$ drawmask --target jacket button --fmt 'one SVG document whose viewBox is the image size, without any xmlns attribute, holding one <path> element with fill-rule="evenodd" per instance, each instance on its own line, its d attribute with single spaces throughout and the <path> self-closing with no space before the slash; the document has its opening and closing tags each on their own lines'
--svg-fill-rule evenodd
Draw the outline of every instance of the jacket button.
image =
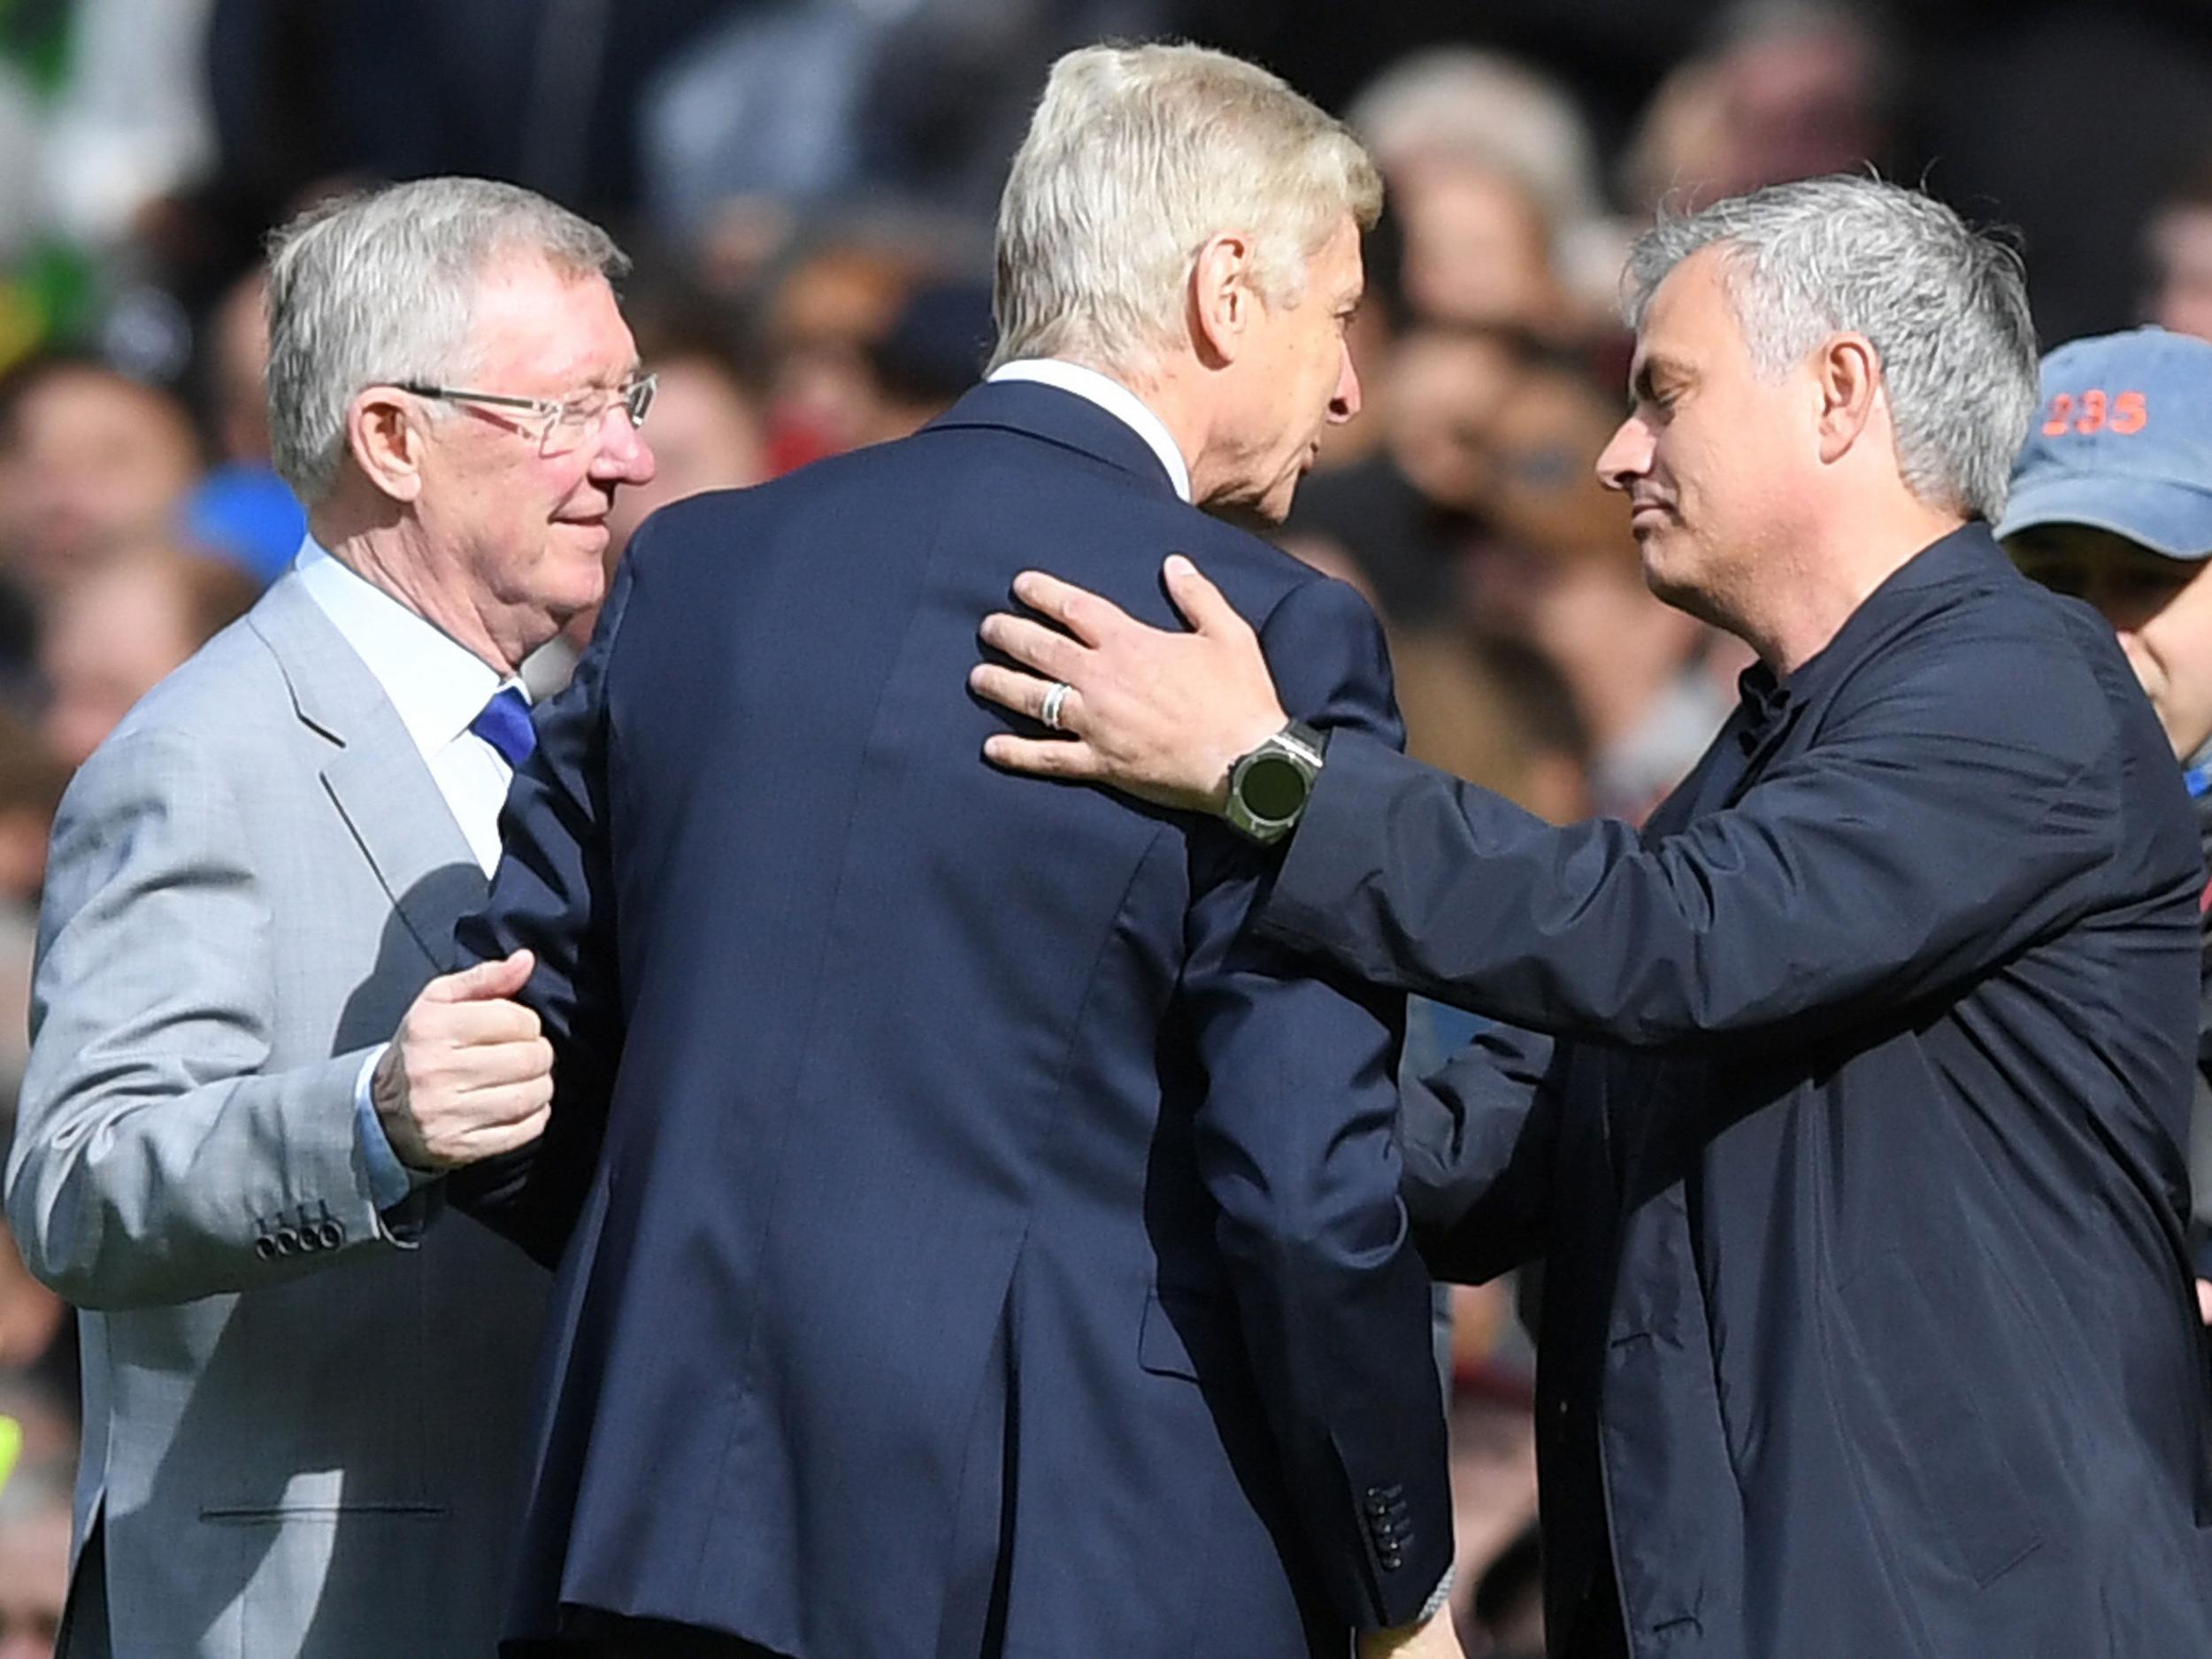
<svg viewBox="0 0 2212 1659">
<path fill-rule="evenodd" d="M 279 1230 L 275 1236 L 275 1248 L 280 1256 L 290 1256 L 299 1252 L 299 1233 L 288 1227 Z"/>
<path fill-rule="evenodd" d="M 342 1224 L 334 1219 L 326 1219 L 314 1230 L 321 1248 L 335 1249 L 344 1242 L 345 1233 Z"/>
<path fill-rule="evenodd" d="M 253 1249 L 257 1258 L 265 1262 L 274 1259 L 278 1254 L 277 1245 L 272 1238 L 265 1234 L 254 1240 Z"/>
</svg>

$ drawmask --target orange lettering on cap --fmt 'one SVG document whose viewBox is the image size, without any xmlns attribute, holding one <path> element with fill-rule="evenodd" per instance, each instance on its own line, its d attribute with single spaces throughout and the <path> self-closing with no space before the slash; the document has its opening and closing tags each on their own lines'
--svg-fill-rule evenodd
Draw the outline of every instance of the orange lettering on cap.
<svg viewBox="0 0 2212 1659">
<path fill-rule="evenodd" d="M 2140 390 L 2128 390 L 2111 396 L 2104 389 L 2092 388 L 2078 393 L 2057 393 L 2051 397 L 2041 429 L 2042 435 L 2055 438 L 2069 434 L 2089 435 L 2102 430 L 2126 436 L 2143 431 L 2148 423 L 2147 399 Z"/>
</svg>

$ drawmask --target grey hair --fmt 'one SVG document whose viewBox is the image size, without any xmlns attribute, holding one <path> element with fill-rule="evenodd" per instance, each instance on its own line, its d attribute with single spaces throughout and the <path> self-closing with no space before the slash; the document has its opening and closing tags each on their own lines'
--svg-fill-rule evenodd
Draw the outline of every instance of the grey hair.
<svg viewBox="0 0 2212 1659">
<path fill-rule="evenodd" d="M 1078 357 L 1107 369 L 1139 368 L 1182 339 L 1185 287 L 1197 253 L 1210 237 L 1233 229 L 1256 237 L 1255 279 L 1264 298 L 1294 305 L 1302 300 L 1307 263 L 1345 214 L 1369 229 L 1381 211 L 1382 185 L 1377 168 L 1349 130 L 1263 69 L 1222 53 L 1183 44 L 1085 47 L 1057 60 L 1004 188 L 997 226 L 994 304 L 999 335 L 993 366 L 1023 356 Z"/>
<path fill-rule="evenodd" d="M 268 280 L 270 426 L 273 467 L 306 503 L 319 502 L 335 485 L 345 449 L 346 408 L 365 386 L 411 381 L 467 383 L 472 318 L 479 277 L 496 257 L 535 255 L 565 276 L 619 278 L 630 262 L 604 230 L 519 186 L 449 176 L 400 184 L 333 199 L 300 215 L 271 236 Z"/>
<path fill-rule="evenodd" d="M 2017 251 L 1926 195 L 1869 177 L 1837 176 L 1765 188 L 1653 226 L 1632 247 L 1624 283 L 1628 321 L 1640 328 L 1655 291 L 1678 263 L 1708 246 L 1722 250 L 1724 286 L 1754 363 L 1763 374 L 1781 375 L 1839 332 L 1861 333 L 1873 344 L 1891 411 L 1901 477 L 1921 501 L 1995 523 L 2006 503 L 2010 470 L 2037 404 L 2037 345 Z"/>
</svg>

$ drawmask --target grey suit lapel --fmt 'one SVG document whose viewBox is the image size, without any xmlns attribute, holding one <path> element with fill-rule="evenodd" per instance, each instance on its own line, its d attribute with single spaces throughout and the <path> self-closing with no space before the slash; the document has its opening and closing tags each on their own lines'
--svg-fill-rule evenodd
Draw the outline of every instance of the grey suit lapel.
<svg viewBox="0 0 2212 1659">
<path fill-rule="evenodd" d="M 489 892 L 482 871 L 413 741 L 377 681 L 296 575 L 287 574 L 257 603 L 249 620 L 278 660 L 300 719 L 334 744 L 321 773 L 332 799 L 403 920 L 433 962 L 443 969 L 452 962 L 452 927 L 457 918 L 482 905 Z"/>
</svg>

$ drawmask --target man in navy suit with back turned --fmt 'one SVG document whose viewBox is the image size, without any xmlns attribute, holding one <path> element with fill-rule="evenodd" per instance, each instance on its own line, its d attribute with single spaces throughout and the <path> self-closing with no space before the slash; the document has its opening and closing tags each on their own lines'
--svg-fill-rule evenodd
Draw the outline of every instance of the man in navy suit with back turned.
<svg viewBox="0 0 2212 1659">
<path fill-rule="evenodd" d="M 658 513 L 635 538 L 593 643 L 509 802 L 504 863 L 468 947 L 539 953 L 528 995 L 557 1052 L 553 1126 L 535 1152 L 456 1197 L 560 1267 L 543 1365 L 513 1652 L 795 1655 L 800 1659 L 1231 1659 L 1457 1653 L 1442 1602 L 1452 1543 L 1426 1279 L 1401 1212 L 1392 1074 L 1399 1008 L 1247 936 L 1263 862 L 1255 845 L 1207 816 L 1150 810 L 1088 788 L 1040 790 L 980 761 L 995 716 L 962 690 L 978 627 L 1047 533 L 1071 570 L 1144 617 L 1171 618 L 1155 574 L 1171 549 L 1196 558 L 1253 623 L 1302 721 L 1399 741 L 1379 629 L 1357 597 L 1192 503 L 1279 520 L 1325 431 L 1359 406 L 1343 330 L 1361 296 L 1359 234 L 1380 205 L 1373 166 L 1343 128 L 1263 71 L 1194 47 L 1079 50 L 1057 64 L 1007 188 L 998 234 L 998 364 L 988 380 L 916 437 Z"/>
</svg>

